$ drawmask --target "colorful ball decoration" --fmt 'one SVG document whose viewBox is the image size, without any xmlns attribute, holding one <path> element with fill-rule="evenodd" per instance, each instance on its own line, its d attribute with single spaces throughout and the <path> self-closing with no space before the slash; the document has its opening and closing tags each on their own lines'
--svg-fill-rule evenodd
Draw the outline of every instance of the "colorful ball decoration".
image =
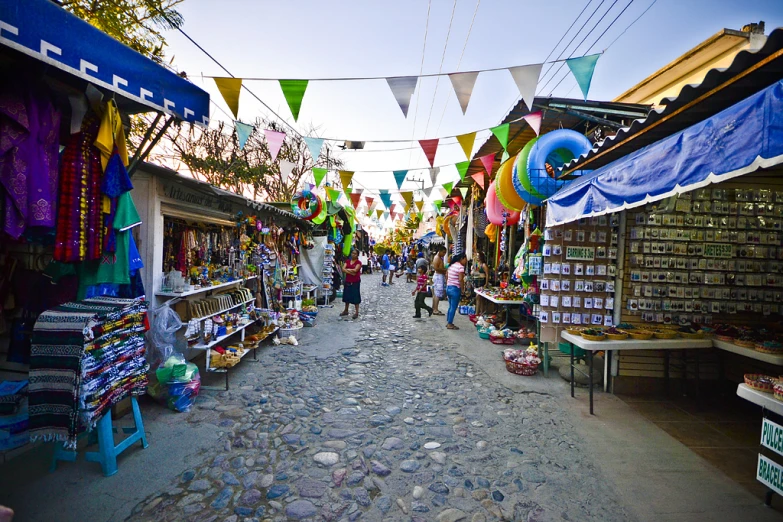
<svg viewBox="0 0 783 522">
<path fill-rule="evenodd" d="M 495 187 L 497 196 L 502 205 L 506 208 L 513 211 L 522 211 L 527 202 L 519 196 L 514 187 L 514 167 L 516 156 L 505 161 L 498 169 L 495 180 Z"/>
<path fill-rule="evenodd" d="M 502 205 L 497 196 L 495 181 L 492 181 L 487 190 L 487 195 L 485 201 L 486 211 L 488 219 L 493 225 L 516 225 L 519 221 L 520 217 L 520 213 L 507 209 Z M 507 214 L 504 221 L 504 212 Z"/>
<path fill-rule="evenodd" d="M 305 189 L 294 194 L 291 201 L 291 208 L 293 213 L 299 218 L 307 220 L 312 220 L 321 213 L 323 206 L 323 202 L 316 194 L 309 190 Z"/>
</svg>

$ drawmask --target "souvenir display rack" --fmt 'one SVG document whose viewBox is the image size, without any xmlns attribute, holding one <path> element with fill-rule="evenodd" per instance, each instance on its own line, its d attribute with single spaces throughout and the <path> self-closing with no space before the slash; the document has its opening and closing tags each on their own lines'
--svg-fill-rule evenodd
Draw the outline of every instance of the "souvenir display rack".
<svg viewBox="0 0 783 522">
<path fill-rule="evenodd" d="M 333 292 L 333 274 L 335 258 L 335 252 L 336 252 L 334 243 L 327 243 L 325 247 L 325 254 L 323 264 L 323 270 L 322 274 L 323 278 L 321 288 L 321 295 L 325 300 L 325 305 L 329 297 Z"/>
</svg>

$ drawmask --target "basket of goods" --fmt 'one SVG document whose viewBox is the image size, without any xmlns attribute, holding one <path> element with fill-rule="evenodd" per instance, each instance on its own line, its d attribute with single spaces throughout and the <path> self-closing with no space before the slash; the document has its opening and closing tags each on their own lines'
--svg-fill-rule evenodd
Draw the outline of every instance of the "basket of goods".
<svg viewBox="0 0 783 522">
<path fill-rule="evenodd" d="M 780 401 L 783 401 L 783 383 L 779 382 L 774 385 L 773 390 L 773 394 L 774 398 Z"/>
<path fill-rule="evenodd" d="M 697 327 L 690 326 L 687 326 L 679 328 L 678 332 L 681 337 L 688 339 L 700 339 L 704 338 L 704 332 Z"/>
<path fill-rule="evenodd" d="M 494 329 L 494 327 L 480 327 L 477 331 L 480 338 L 486 340 L 490 339 L 490 334 Z"/>
<path fill-rule="evenodd" d="M 299 316 L 302 322 L 304 327 L 314 327 L 315 325 L 317 314 L 310 314 L 305 312 L 301 312 Z"/>
<path fill-rule="evenodd" d="M 536 338 L 536 333 L 532 330 L 526 329 L 528 328 L 523 327 L 515 333 L 516 338 L 517 342 L 521 345 L 526 346 Z"/>
<path fill-rule="evenodd" d="M 744 374 L 744 380 L 746 385 L 755 390 L 767 393 L 773 393 L 775 385 L 780 383 L 779 380 L 771 376 L 760 374 Z"/>
<path fill-rule="evenodd" d="M 606 337 L 610 340 L 617 341 L 624 340 L 628 338 L 628 334 L 625 332 L 614 327 L 611 327 L 605 331 Z"/>
<path fill-rule="evenodd" d="M 636 328 L 633 324 L 625 322 L 618 324 L 617 328 L 624 331 L 632 330 Z"/>
<path fill-rule="evenodd" d="M 495 330 L 491 332 L 489 337 L 490 341 L 494 344 L 505 345 L 513 345 L 515 342 L 515 335 L 513 331 L 509 329 L 505 329 L 501 330 Z"/>
<path fill-rule="evenodd" d="M 649 340 L 653 338 L 654 332 L 646 330 L 631 330 L 627 332 L 630 337 L 635 340 Z"/>
<path fill-rule="evenodd" d="M 678 336 L 678 332 L 670 329 L 657 329 L 653 331 L 653 336 L 657 339 L 673 339 Z"/>
<path fill-rule="evenodd" d="M 738 329 L 730 325 L 720 325 L 715 328 L 714 334 L 714 338 L 721 341 L 733 342 L 735 338 L 739 335 Z"/>
<path fill-rule="evenodd" d="M 589 328 L 582 331 L 580 333 L 583 338 L 587 340 L 594 341 L 602 341 L 606 339 L 606 336 L 602 330 L 593 328 Z"/>
<path fill-rule="evenodd" d="M 751 348 L 755 349 L 756 343 L 761 340 L 760 335 L 748 330 L 740 332 L 739 336 L 734 339 L 733 343 L 738 346 L 746 348 Z"/>
<path fill-rule="evenodd" d="M 304 326 L 297 312 L 282 314 L 279 320 L 278 338 L 286 338 L 293 337 L 298 341 L 301 330 Z"/>
<path fill-rule="evenodd" d="M 516 375 L 531 376 L 536 373 L 542 360 L 538 356 L 538 347 L 531 342 L 527 349 L 505 349 L 503 356 L 507 371 Z"/>
<path fill-rule="evenodd" d="M 769 340 L 755 343 L 755 350 L 762 353 L 773 354 L 778 355 L 783 354 L 783 344 L 778 341 L 774 340 Z"/>
<path fill-rule="evenodd" d="M 565 332 L 573 335 L 577 335 L 577 336 L 581 334 L 582 328 L 573 326 L 565 328 Z"/>
<path fill-rule="evenodd" d="M 469 320 L 473 323 L 475 324 L 477 321 L 479 316 L 476 314 L 469 314 Z"/>
</svg>

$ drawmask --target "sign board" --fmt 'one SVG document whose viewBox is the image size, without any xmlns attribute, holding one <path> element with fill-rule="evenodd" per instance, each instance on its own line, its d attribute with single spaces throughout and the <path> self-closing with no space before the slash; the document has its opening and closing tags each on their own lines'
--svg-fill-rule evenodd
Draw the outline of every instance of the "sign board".
<svg viewBox="0 0 783 522">
<path fill-rule="evenodd" d="M 542 256 L 539 254 L 534 254 L 529 256 L 528 261 L 528 273 L 530 276 L 542 274 Z"/>
<path fill-rule="evenodd" d="M 230 213 L 232 212 L 232 204 L 224 199 L 204 194 L 200 192 L 191 190 L 178 184 L 161 183 L 162 195 L 171 200 L 186 204 L 190 206 Z"/>
<path fill-rule="evenodd" d="M 708 243 L 704 245 L 704 257 L 721 258 L 730 258 L 734 257 L 734 244 L 716 243 Z"/>
<path fill-rule="evenodd" d="M 566 246 L 566 260 L 595 261 L 595 247 L 571 246 Z"/>
<path fill-rule="evenodd" d="M 765 418 L 764 417 L 762 425 L 761 445 L 772 450 L 778 454 L 783 455 L 783 427 Z"/>
<path fill-rule="evenodd" d="M 783 467 L 763 455 L 759 454 L 759 457 L 757 469 L 757 480 L 767 486 L 778 494 L 783 496 Z"/>
</svg>

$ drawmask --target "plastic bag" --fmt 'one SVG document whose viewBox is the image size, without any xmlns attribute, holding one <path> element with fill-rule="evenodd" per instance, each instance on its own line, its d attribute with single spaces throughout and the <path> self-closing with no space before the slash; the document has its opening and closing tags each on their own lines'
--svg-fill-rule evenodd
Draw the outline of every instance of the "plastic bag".
<svg viewBox="0 0 783 522">
<path fill-rule="evenodd" d="M 151 328 L 148 334 L 149 343 L 152 349 L 148 351 L 148 361 L 152 369 L 157 368 L 166 361 L 174 354 L 177 341 L 177 332 L 184 325 L 176 312 L 167 305 L 155 310 Z"/>
<path fill-rule="evenodd" d="M 148 393 L 160 403 L 165 405 L 170 409 L 177 412 L 186 412 L 190 411 L 194 403 L 199 392 L 201 383 L 200 376 L 198 369 L 194 363 L 184 363 L 185 369 L 181 382 L 174 380 L 167 382 L 161 382 L 158 377 L 166 375 L 160 371 L 166 367 L 162 366 L 155 372 L 151 372 L 149 376 Z M 166 361 L 167 363 L 175 357 L 173 357 Z M 185 377 L 190 380 L 184 381 Z"/>
</svg>

